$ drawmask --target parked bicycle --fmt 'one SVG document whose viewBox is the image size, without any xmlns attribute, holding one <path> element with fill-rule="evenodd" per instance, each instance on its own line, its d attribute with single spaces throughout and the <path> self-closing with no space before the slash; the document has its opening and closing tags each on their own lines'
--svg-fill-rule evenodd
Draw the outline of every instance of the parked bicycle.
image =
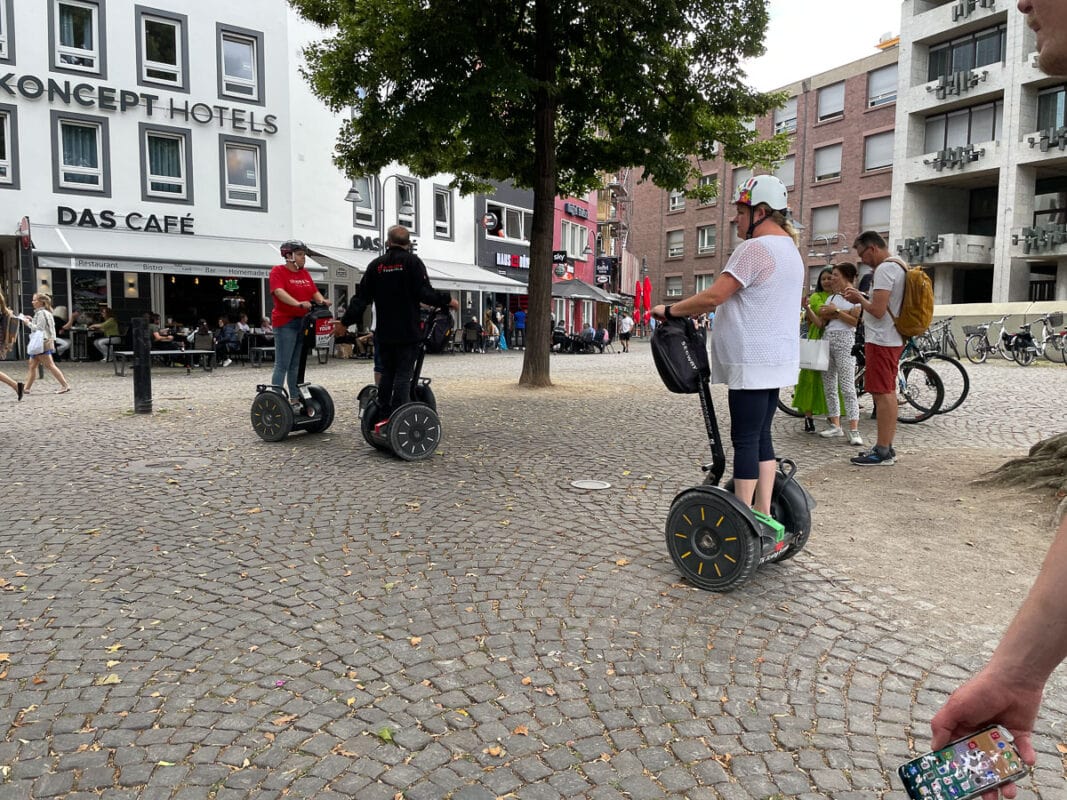
<svg viewBox="0 0 1067 800">
<path fill-rule="evenodd" d="M 915 339 L 916 348 L 920 351 L 926 353 L 938 353 L 947 356 L 951 354 L 954 358 L 959 359 L 960 355 L 951 324 L 955 317 L 949 317 L 931 325 L 927 331 Z"/>
<path fill-rule="evenodd" d="M 1012 358 L 1012 335 L 1007 330 L 1005 323 L 1009 315 L 1005 315 L 998 320 L 973 326 L 965 325 L 963 329 L 966 336 L 965 345 L 965 356 L 973 363 L 984 363 L 990 355 Z M 999 324 L 999 333 L 994 342 L 990 340 L 988 334 L 991 327 Z"/>
<path fill-rule="evenodd" d="M 1062 313 L 1056 312 L 1039 317 L 1033 324 L 1041 324 L 1041 336 L 1035 336 L 1035 345 L 1039 356 L 1058 363 L 1067 363 L 1067 329 L 1062 329 L 1057 332 L 1056 328 L 1062 328 L 1064 318 Z"/>
</svg>

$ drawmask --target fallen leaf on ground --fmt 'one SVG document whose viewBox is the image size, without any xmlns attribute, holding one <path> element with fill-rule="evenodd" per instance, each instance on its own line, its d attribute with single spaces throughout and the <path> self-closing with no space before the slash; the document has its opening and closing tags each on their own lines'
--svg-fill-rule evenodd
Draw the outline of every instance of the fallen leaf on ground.
<svg viewBox="0 0 1067 800">
<path fill-rule="evenodd" d="M 527 725 L 519 725 L 513 730 L 513 734 L 527 736 L 529 732 Z"/>
<path fill-rule="evenodd" d="M 272 720 L 272 724 L 278 727 L 283 727 L 287 725 L 296 719 L 298 715 L 285 715 L 283 716 L 279 716 Z"/>
</svg>

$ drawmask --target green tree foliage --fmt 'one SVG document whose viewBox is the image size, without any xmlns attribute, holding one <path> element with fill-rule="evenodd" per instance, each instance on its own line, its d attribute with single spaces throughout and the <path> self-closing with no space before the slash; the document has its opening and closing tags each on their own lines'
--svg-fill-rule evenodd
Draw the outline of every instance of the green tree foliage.
<svg viewBox="0 0 1067 800">
<path fill-rule="evenodd" d="M 742 81 L 740 60 L 760 54 L 767 20 L 765 0 L 583 0 L 577 3 L 537 0 L 488 3 L 479 0 L 289 0 L 303 17 L 325 28 L 324 39 L 308 48 L 306 75 L 316 95 L 337 113 L 355 110 L 340 134 L 335 159 L 348 175 L 375 173 L 396 160 L 420 176 L 451 172 L 462 193 L 486 189 L 486 180 L 511 181 L 534 192 L 527 346 L 521 384 L 549 385 L 549 327 L 553 199 L 558 195 L 578 195 L 601 186 L 603 173 L 641 164 L 644 177 L 667 189 L 693 189 L 697 177 L 690 154 L 710 159 L 716 141 L 730 163 L 769 166 L 784 154 L 784 139 L 760 140 L 741 121 L 768 113 L 782 98 L 755 92 Z"/>
</svg>

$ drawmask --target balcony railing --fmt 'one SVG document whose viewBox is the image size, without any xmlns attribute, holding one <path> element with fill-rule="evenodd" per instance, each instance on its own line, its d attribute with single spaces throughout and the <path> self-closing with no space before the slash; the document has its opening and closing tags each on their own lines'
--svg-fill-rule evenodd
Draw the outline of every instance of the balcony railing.
<svg viewBox="0 0 1067 800">
<path fill-rule="evenodd" d="M 1054 248 L 1067 242 L 1067 224 L 1050 224 L 1028 228 L 1023 228 L 1020 233 L 1012 235 L 1012 245 L 1022 245 L 1023 254 L 1028 254 L 1034 251 L 1044 251 Z"/>
<path fill-rule="evenodd" d="M 950 74 L 940 76 L 935 84 L 927 85 L 926 90 L 935 94 L 938 99 L 945 99 L 951 96 L 962 96 L 980 83 L 987 80 L 989 74 L 988 70 L 961 70 Z"/>
<path fill-rule="evenodd" d="M 954 22 L 968 17 L 972 14 L 979 8 L 993 10 L 995 7 L 995 0 L 963 0 L 953 6 L 952 13 L 952 19 Z"/>
<path fill-rule="evenodd" d="M 1063 152 L 1067 147 L 1067 126 L 1051 127 L 1042 131 L 1036 135 L 1027 138 L 1030 148 L 1038 147 L 1041 152 L 1047 152 L 1050 148 L 1056 147 Z"/>
<path fill-rule="evenodd" d="M 946 168 L 962 168 L 965 164 L 976 161 L 985 155 L 985 148 L 976 149 L 972 143 L 968 145 L 950 148 L 938 151 L 932 159 L 924 159 L 923 163 L 939 172 Z"/>
</svg>

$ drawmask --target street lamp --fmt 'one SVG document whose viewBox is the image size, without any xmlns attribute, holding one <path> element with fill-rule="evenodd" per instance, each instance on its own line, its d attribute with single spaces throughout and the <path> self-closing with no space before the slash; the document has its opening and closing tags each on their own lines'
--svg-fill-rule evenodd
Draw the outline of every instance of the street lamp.
<svg viewBox="0 0 1067 800">
<path fill-rule="evenodd" d="M 832 264 L 834 257 L 840 254 L 846 254 L 850 252 L 850 248 L 846 247 L 838 249 L 832 249 L 832 245 L 836 244 L 842 234 L 836 232 L 831 235 L 823 235 L 821 234 L 813 236 L 811 242 L 813 248 L 809 250 L 808 257 L 810 258 L 819 257 L 825 259 L 827 265 Z M 813 247 L 820 242 L 828 249 L 823 252 L 816 252 Z"/>
<path fill-rule="evenodd" d="M 399 174 L 390 174 L 383 179 L 378 175 L 374 175 L 375 185 L 374 195 L 375 207 L 375 218 L 378 224 L 379 238 L 379 249 L 384 251 L 385 242 L 384 205 L 384 188 L 390 179 L 396 179 L 398 184 L 401 182 Z M 354 184 L 353 184 L 344 197 L 345 201 L 352 203 L 362 202 L 364 198 Z M 410 215 L 414 212 L 414 208 L 410 200 L 405 200 L 401 205 L 398 198 L 397 215 Z"/>
</svg>

